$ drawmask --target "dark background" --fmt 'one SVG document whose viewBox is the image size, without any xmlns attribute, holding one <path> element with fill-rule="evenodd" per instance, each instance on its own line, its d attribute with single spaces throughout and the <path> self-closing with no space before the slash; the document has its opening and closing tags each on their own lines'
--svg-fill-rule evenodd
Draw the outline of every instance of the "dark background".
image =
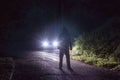
<svg viewBox="0 0 120 80">
<path fill-rule="evenodd" d="M 109 23 L 113 20 L 120 17 L 120 1 L 118 0 L 10 0 L 2 0 L 4 1 L 0 1 L 0 41 L 1 47 L 5 47 L 9 45 L 10 46 L 14 44 L 15 47 L 17 44 L 21 45 L 25 43 L 33 43 L 33 41 L 35 41 L 44 37 L 44 35 L 42 34 L 46 33 L 46 35 L 54 35 L 52 34 L 58 35 L 62 28 L 64 26 L 68 28 L 70 32 L 73 36 L 77 36 L 83 32 L 86 32 L 93 31 L 99 28 L 104 25 L 104 24 Z"/>
</svg>

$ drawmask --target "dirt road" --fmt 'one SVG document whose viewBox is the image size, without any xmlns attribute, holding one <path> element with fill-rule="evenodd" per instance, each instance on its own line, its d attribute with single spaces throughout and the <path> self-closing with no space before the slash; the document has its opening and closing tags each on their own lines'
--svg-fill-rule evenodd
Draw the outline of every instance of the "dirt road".
<svg viewBox="0 0 120 80">
<path fill-rule="evenodd" d="M 63 65 L 63 70 L 60 70 L 58 65 L 59 61 L 59 58 L 58 51 L 27 51 L 23 53 L 15 58 L 16 68 L 15 66 L 15 71 L 13 77 L 13 79 L 11 80 L 120 80 L 120 75 L 114 74 L 116 73 L 111 72 L 108 70 L 104 70 L 101 68 L 99 68 L 85 64 L 84 63 L 72 60 L 71 59 L 71 64 L 73 71 L 68 70 L 66 65 L 66 61 L 64 57 L 64 63 L 63 61 L 64 67 Z"/>
</svg>

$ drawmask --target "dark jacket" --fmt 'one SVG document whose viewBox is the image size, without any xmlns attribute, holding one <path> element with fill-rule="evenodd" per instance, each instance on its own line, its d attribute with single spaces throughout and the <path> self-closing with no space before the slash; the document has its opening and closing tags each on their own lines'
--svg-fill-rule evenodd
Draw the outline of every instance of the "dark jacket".
<svg viewBox="0 0 120 80">
<path fill-rule="evenodd" d="M 59 49 L 64 49 L 69 50 L 69 47 L 71 51 L 72 48 L 70 36 L 67 30 L 63 30 L 63 31 L 59 36 L 60 44 Z"/>
</svg>

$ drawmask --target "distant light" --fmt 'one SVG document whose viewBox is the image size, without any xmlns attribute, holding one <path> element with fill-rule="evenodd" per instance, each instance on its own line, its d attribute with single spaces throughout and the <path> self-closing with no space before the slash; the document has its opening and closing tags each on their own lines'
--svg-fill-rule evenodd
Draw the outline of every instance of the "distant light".
<svg viewBox="0 0 120 80">
<path fill-rule="evenodd" d="M 58 42 L 56 41 L 54 41 L 53 44 L 54 47 L 57 47 L 58 46 Z"/>
<path fill-rule="evenodd" d="M 45 47 L 49 47 L 47 46 L 49 45 L 47 41 L 45 41 L 44 43 L 43 41 L 43 46 Z"/>
</svg>

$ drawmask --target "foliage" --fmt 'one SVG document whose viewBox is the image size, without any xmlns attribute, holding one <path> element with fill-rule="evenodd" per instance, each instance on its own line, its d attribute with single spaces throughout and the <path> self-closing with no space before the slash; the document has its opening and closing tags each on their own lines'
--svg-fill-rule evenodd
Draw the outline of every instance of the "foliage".
<svg viewBox="0 0 120 80">
<path fill-rule="evenodd" d="M 120 71 L 120 65 L 117 66 L 111 69 L 112 70 Z"/>
<path fill-rule="evenodd" d="M 86 62 L 84 63 L 95 64 L 97 66 L 105 67 L 110 68 L 116 70 L 114 69 L 118 69 L 119 66 L 118 66 L 120 61 L 120 36 L 120 32 L 116 32 L 111 28 L 103 30 L 102 30 L 91 32 L 87 32 L 82 34 L 77 38 L 75 40 L 72 52 L 73 54 L 72 53 L 72 58 L 78 60 Z M 116 67 L 117 65 L 118 67 Z"/>
<path fill-rule="evenodd" d="M 120 63 L 118 62 L 112 61 L 106 58 L 98 58 L 97 55 L 90 55 L 92 56 L 82 54 L 80 55 L 76 55 L 78 54 L 74 55 L 71 55 L 71 58 L 76 60 L 84 62 L 89 64 L 94 65 L 101 67 L 103 67 L 113 70 L 120 70 L 120 67 L 117 65 L 120 65 Z M 117 68 L 117 66 L 118 66 L 118 67 Z"/>
<path fill-rule="evenodd" d="M 102 67 L 111 68 L 115 67 L 118 63 L 116 62 L 104 61 L 98 61 L 96 65 Z"/>
</svg>

